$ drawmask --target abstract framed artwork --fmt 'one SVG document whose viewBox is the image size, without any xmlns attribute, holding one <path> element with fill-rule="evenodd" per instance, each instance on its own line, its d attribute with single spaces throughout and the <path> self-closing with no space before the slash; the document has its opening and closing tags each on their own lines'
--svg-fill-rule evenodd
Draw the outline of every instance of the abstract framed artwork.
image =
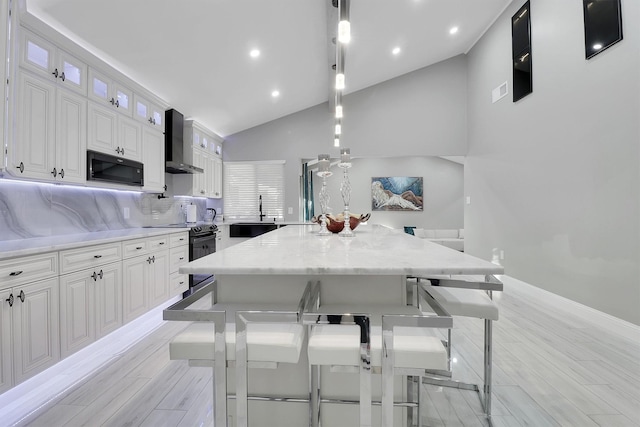
<svg viewBox="0 0 640 427">
<path fill-rule="evenodd" d="M 423 177 L 372 177 L 372 182 L 371 186 L 372 192 L 372 211 L 423 211 Z"/>
</svg>

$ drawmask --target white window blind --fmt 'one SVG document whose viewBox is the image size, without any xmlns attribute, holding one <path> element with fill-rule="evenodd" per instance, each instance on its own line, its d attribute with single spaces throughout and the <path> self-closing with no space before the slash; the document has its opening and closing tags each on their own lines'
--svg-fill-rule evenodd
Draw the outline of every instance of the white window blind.
<svg viewBox="0 0 640 427">
<path fill-rule="evenodd" d="M 224 218 L 234 220 L 243 219 L 256 220 L 259 214 L 259 197 L 262 196 L 262 211 L 266 219 L 284 220 L 284 161 L 262 161 L 260 162 L 224 162 Z"/>
</svg>

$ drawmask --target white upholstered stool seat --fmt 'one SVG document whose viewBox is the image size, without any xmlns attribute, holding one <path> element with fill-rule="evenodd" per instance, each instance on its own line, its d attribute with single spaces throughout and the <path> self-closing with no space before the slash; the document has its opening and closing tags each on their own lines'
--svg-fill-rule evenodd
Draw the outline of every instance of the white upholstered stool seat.
<svg viewBox="0 0 640 427">
<path fill-rule="evenodd" d="M 425 288 L 443 307 L 450 314 L 456 316 L 456 315 L 497 321 L 499 318 L 499 310 L 497 304 L 484 291 L 480 290 L 434 286 L 424 284 Z"/>
<path fill-rule="evenodd" d="M 213 392 L 215 425 L 223 426 L 228 424 L 227 411 L 227 367 L 229 362 L 234 363 L 236 374 L 236 425 L 240 427 L 248 427 L 248 394 L 247 367 L 276 368 L 279 363 L 298 363 L 305 336 L 305 329 L 300 320 L 302 309 L 312 286 L 308 284 L 298 304 L 243 304 L 215 303 L 215 281 L 163 311 L 164 320 L 192 321 L 193 322 L 173 339 L 169 346 L 171 360 L 187 359 L 190 366 L 212 366 L 214 371 Z M 208 295 L 212 295 L 213 305 L 207 309 L 190 309 L 190 305 Z M 264 396 L 256 396 L 255 399 L 270 399 Z M 224 343 L 217 342 L 224 337 Z M 278 400 L 289 400 L 287 397 Z"/>
<path fill-rule="evenodd" d="M 356 326 L 326 325 L 319 325 L 314 327 L 309 337 L 308 350 L 309 364 L 316 365 L 358 366 L 360 357 L 360 328 Z M 399 368 L 431 369 L 446 370 L 448 366 L 448 358 L 447 351 L 440 339 L 426 334 L 420 328 L 404 327 L 395 327 L 394 332 L 394 352 L 395 356 L 394 365 Z M 382 328 L 378 326 L 371 326 L 371 366 L 382 367 Z"/>
<path fill-rule="evenodd" d="M 405 374 L 422 376 L 426 371 L 447 371 L 449 364 L 449 355 L 444 343 L 437 337 L 430 334 L 432 328 L 448 328 L 452 326 L 450 317 L 445 319 L 438 316 L 424 316 L 419 307 L 396 305 L 318 305 L 314 311 L 305 313 L 305 324 L 310 325 L 309 336 L 307 347 L 312 383 L 311 410 L 311 422 L 314 427 L 319 425 L 319 416 L 320 392 L 318 379 L 319 375 L 318 366 L 356 366 L 360 375 L 360 426 L 371 425 L 371 392 L 370 375 L 373 370 L 383 374 L 382 416 L 384 425 L 389 425 L 393 417 L 393 378 L 395 369 L 400 369 Z M 383 352 L 383 348 L 391 350 Z"/>
<path fill-rule="evenodd" d="M 298 362 L 304 338 L 304 327 L 299 324 L 273 323 L 256 323 L 247 325 L 247 348 L 249 361 L 293 363 Z M 176 336 L 170 344 L 170 359 L 175 360 L 179 359 L 198 360 L 215 360 L 215 340 L 214 327 L 211 323 L 199 322 L 194 322 Z M 226 350 L 227 360 L 235 360 L 235 348 L 236 336 L 234 323 L 227 323 L 225 332 Z"/>
<path fill-rule="evenodd" d="M 493 290 L 502 291 L 502 284 L 496 277 L 488 276 L 482 278 L 465 276 L 456 277 L 440 276 L 431 276 L 422 281 L 418 277 L 417 284 L 424 290 L 442 307 L 453 316 L 461 316 L 482 319 L 484 320 L 484 382 L 482 390 L 481 402 L 487 416 L 491 417 L 492 369 L 492 322 L 499 320 L 499 308 L 490 296 Z M 458 381 L 451 381 L 449 386 L 474 390 L 480 393 L 480 387 L 475 384 L 471 384 Z M 442 385 L 441 381 L 438 385 Z"/>
</svg>

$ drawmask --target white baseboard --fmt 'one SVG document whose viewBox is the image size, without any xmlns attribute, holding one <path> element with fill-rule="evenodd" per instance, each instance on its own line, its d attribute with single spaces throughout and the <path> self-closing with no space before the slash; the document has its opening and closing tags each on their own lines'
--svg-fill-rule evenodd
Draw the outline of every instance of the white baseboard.
<svg viewBox="0 0 640 427">
<path fill-rule="evenodd" d="M 616 317 L 569 299 L 529 284 L 509 276 L 499 276 L 504 285 L 504 292 L 514 293 L 534 299 L 550 307 L 567 312 L 578 317 L 582 320 L 592 325 L 605 329 L 609 332 L 615 334 L 621 338 L 637 343 L 640 342 L 640 326 Z"/>
</svg>

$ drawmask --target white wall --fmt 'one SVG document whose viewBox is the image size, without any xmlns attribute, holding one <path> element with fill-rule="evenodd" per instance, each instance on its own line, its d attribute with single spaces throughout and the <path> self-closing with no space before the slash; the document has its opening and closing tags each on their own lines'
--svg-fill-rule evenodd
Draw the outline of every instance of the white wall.
<svg viewBox="0 0 640 427">
<path fill-rule="evenodd" d="M 464 219 L 463 192 L 464 181 L 462 164 L 432 156 L 363 159 L 353 159 L 353 166 L 349 171 L 349 179 L 352 189 L 350 207 L 350 212 L 358 214 L 371 213 L 370 223 L 381 224 L 396 228 L 407 226 L 432 229 L 439 228 L 457 229 L 462 228 Z M 373 211 L 371 200 L 371 178 L 378 176 L 410 176 L 423 178 L 423 211 L 402 212 L 398 211 Z M 333 175 L 326 180 L 333 215 L 342 211 L 344 205 L 339 188 L 343 178 L 343 170 L 334 165 L 331 169 Z M 322 214 L 318 195 L 322 182 L 321 178 L 314 176 L 315 210 L 316 215 Z"/>
<path fill-rule="evenodd" d="M 508 79 L 511 92 L 511 17 L 524 1 L 514 2 L 468 55 L 468 117 L 469 150 L 465 170 L 465 190 L 472 200 L 465 212 L 465 251 L 483 258 L 490 258 L 494 247 L 505 250 L 504 266 L 508 275 L 640 325 L 640 172 L 640 71 L 640 1 L 622 0 L 624 40 L 590 60 L 585 60 L 582 4 L 580 0 L 531 0 L 533 93 L 514 104 L 510 95 L 495 104 L 491 104 L 491 90 Z"/>
<path fill-rule="evenodd" d="M 463 55 L 451 59 L 345 96 L 343 100 L 345 116 L 343 123 L 343 147 L 349 147 L 353 157 L 377 157 L 427 155 L 465 155 L 467 147 L 466 130 L 466 59 Z M 325 103 L 225 138 L 224 161 L 286 159 L 285 174 L 285 205 L 293 208 L 293 214 L 285 216 L 287 220 L 297 220 L 299 204 L 299 178 L 301 171 L 301 158 L 313 159 L 322 152 L 338 158 L 339 149 L 333 147 L 333 114 Z"/>
</svg>

